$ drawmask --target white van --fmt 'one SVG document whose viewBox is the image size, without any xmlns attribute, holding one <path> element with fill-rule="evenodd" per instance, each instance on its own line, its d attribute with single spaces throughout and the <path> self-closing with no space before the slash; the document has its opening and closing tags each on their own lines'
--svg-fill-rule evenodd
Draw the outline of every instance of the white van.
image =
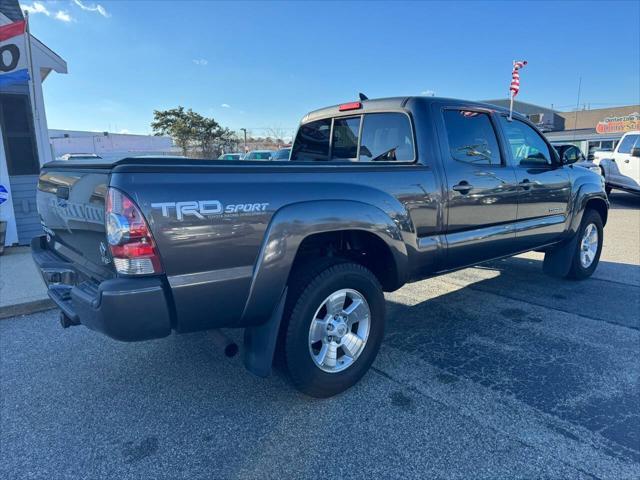
<svg viewBox="0 0 640 480">
<path fill-rule="evenodd" d="M 632 131 L 626 133 L 621 139 L 613 152 L 597 152 L 594 162 L 600 165 L 603 174 L 605 178 L 607 194 L 613 189 L 619 189 L 635 193 L 640 194 L 640 131 Z"/>
</svg>

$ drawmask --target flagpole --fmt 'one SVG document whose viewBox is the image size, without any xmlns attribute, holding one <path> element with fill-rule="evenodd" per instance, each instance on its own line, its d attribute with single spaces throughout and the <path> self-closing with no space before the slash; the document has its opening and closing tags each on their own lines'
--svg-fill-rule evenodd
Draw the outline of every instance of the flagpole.
<svg viewBox="0 0 640 480">
<path fill-rule="evenodd" d="M 512 121 L 512 116 L 514 97 L 513 92 L 514 91 L 510 90 L 510 104 L 509 117 L 509 121 Z"/>
<path fill-rule="evenodd" d="M 512 121 L 513 102 L 514 100 L 514 93 L 511 86 L 509 90 L 510 94 L 510 103 L 509 116 L 508 121 Z M 516 60 L 513 61 L 513 67 L 511 68 L 515 69 Z M 515 70 L 512 70 L 512 82 L 513 80 L 513 71 Z"/>
</svg>

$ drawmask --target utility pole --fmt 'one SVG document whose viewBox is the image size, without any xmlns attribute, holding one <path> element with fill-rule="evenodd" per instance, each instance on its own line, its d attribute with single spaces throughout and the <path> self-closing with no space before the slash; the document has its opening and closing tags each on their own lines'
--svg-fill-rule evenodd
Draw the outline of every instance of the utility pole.
<svg viewBox="0 0 640 480">
<path fill-rule="evenodd" d="M 247 130 L 248 129 L 244 128 L 239 129 L 244 132 L 244 153 L 248 152 L 247 151 Z"/>
<path fill-rule="evenodd" d="M 577 125 L 578 121 L 579 106 L 581 89 L 581 84 L 582 78 L 581 75 L 579 78 L 579 82 L 577 96 L 577 100 L 575 118 L 574 124 L 573 139 L 575 141 Z"/>
</svg>

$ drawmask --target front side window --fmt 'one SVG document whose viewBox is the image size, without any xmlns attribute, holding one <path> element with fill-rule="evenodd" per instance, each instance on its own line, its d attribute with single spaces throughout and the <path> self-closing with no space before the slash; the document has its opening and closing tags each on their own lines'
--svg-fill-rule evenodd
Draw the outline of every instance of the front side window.
<svg viewBox="0 0 640 480">
<path fill-rule="evenodd" d="M 627 154 L 631 152 L 631 150 L 634 146 L 640 137 L 639 135 L 626 135 L 619 145 L 618 153 L 623 153 Z"/>
<path fill-rule="evenodd" d="M 515 119 L 510 121 L 506 117 L 501 115 L 500 121 L 510 148 L 513 159 L 515 165 L 529 168 L 553 165 L 552 154 L 547 144 L 540 135 L 535 130 L 525 123 Z"/>
<path fill-rule="evenodd" d="M 359 160 L 361 162 L 386 161 L 413 161 L 415 156 L 412 131 L 410 121 L 407 115 L 400 113 L 374 113 L 364 115 Z"/>
<path fill-rule="evenodd" d="M 444 110 L 444 118 L 451 157 L 457 161 L 482 165 L 501 165 L 501 158 L 496 134 L 488 114 L 479 112 L 463 110 Z"/>
<path fill-rule="evenodd" d="M 300 127 L 293 146 L 290 159 L 292 161 L 327 161 L 329 154 L 330 137 L 331 129 L 331 118 L 307 123 Z"/>
<path fill-rule="evenodd" d="M 358 142 L 360 123 L 360 117 L 353 118 L 334 118 L 332 152 L 332 160 L 344 160 L 357 159 Z"/>
</svg>

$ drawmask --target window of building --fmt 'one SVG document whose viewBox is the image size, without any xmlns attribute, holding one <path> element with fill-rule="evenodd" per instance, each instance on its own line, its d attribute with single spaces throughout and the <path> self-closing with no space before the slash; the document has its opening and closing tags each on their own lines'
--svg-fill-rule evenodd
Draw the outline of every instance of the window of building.
<svg viewBox="0 0 640 480">
<path fill-rule="evenodd" d="M 361 117 L 353 117 L 351 118 L 334 118 L 332 148 L 332 160 L 357 160 L 358 142 Z"/>
<path fill-rule="evenodd" d="M 359 160 L 363 162 L 382 161 L 414 161 L 415 155 L 413 137 L 410 121 L 407 115 L 400 113 L 378 113 L 365 115 L 362 130 L 362 135 Z"/>
<path fill-rule="evenodd" d="M 500 121 L 509 145 L 514 163 L 516 165 L 531 168 L 552 165 L 553 161 L 551 152 L 547 144 L 538 132 L 525 123 L 515 119 L 510 121 L 504 116 L 500 116 Z"/>
<path fill-rule="evenodd" d="M 627 135 L 622 139 L 618 149 L 618 153 L 630 153 L 632 148 L 637 144 L 640 135 Z"/>
<path fill-rule="evenodd" d="M 328 161 L 329 152 L 331 129 L 331 118 L 308 123 L 301 126 L 297 134 L 292 150 L 291 157 L 291 161 Z"/>
<path fill-rule="evenodd" d="M 7 163 L 8 175 L 31 175 L 39 173 L 39 163 L 37 155 L 36 144 L 31 117 L 30 105 L 28 95 L 2 94 L 0 98 L 0 123 L 3 133 Z"/>
<path fill-rule="evenodd" d="M 450 153 L 453 160 L 476 164 L 501 165 L 501 157 L 496 134 L 488 114 L 479 112 L 462 110 L 445 110 L 444 116 Z"/>
</svg>

